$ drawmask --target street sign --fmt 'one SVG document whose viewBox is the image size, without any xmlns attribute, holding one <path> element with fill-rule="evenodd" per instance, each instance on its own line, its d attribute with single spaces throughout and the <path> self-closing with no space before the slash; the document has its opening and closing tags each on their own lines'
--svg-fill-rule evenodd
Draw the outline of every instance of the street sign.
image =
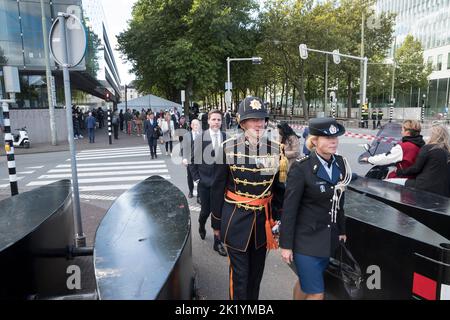
<svg viewBox="0 0 450 320">
<path fill-rule="evenodd" d="M 74 15 L 68 14 L 69 18 L 65 20 L 67 25 L 66 30 L 67 54 L 67 63 L 68 67 L 74 67 L 81 63 L 85 55 L 87 44 L 87 38 L 85 29 L 79 18 Z M 51 28 L 49 37 L 50 47 L 50 51 L 54 59 L 59 65 L 63 65 L 64 57 L 65 44 L 62 43 L 61 36 L 61 31 L 62 27 L 59 19 L 56 19 Z"/>
<path fill-rule="evenodd" d="M 57 103 L 56 102 L 56 93 L 55 80 L 54 76 L 51 76 L 51 90 L 53 106 L 56 107 Z"/>
<path fill-rule="evenodd" d="M 5 85 L 5 91 L 8 93 L 19 93 L 21 92 L 20 85 L 18 69 L 17 67 L 5 66 L 3 68 L 3 74 Z"/>
<path fill-rule="evenodd" d="M 181 90 L 181 100 L 182 102 L 186 101 L 185 98 L 185 90 Z"/>
<path fill-rule="evenodd" d="M 335 64 L 340 64 L 341 60 L 341 58 L 339 54 L 340 54 L 338 49 L 336 50 L 334 50 L 333 53 L 333 60 Z"/>
<path fill-rule="evenodd" d="M 258 64 L 258 65 L 262 63 L 262 58 L 260 57 L 252 57 L 252 64 Z"/>
<path fill-rule="evenodd" d="M 333 90 L 330 94 L 331 102 L 334 102 L 336 98 L 336 94 Z"/>
<path fill-rule="evenodd" d="M 225 94 L 225 102 L 227 106 L 227 107 L 231 107 L 232 99 L 232 95 L 231 91 L 226 91 Z"/>
<path fill-rule="evenodd" d="M 306 59 L 308 58 L 308 52 L 307 45 L 305 44 L 300 44 L 299 49 L 300 53 L 300 57 L 305 60 Z"/>
<path fill-rule="evenodd" d="M 233 90 L 233 86 L 232 82 L 225 82 L 225 90 Z"/>
</svg>

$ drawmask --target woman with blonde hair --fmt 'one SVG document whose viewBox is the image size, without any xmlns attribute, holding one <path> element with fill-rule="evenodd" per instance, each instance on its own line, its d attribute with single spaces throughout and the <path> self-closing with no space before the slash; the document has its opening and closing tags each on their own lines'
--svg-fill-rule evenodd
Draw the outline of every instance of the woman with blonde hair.
<svg viewBox="0 0 450 320">
<path fill-rule="evenodd" d="M 449 134 L 446 127 L 439 125 L 434 125 L 431 130 L 431 136 L 429 142 L 421 149 L 413 166 L 412 166 L 407 169 L 398 169 L 396 174 L 400 177 L 405 176 L 417 176 L 413 179 L 406 179 L 405 186 L 427 191 L 435 193 L 443 196 L 450 197 L 449 174 L 449 161 L 450 155 Z"/>
<path fill-rule="evenodd" d="M 393 164 L 396 164 L 397 171 L 395 171 L 390 172 L 387 178 L 392 179 L 398 178 L 397 172 L 400 169 L 404 170 L 412 166 L 415 162 L 420 150 L 425 144 L 425 142 L 421 134 L 421 126 L 419 121 L 413 120 L 405 120 L 402 125 L 402 141 L 396 145 L 387 153 L 372 156 L 361 160 L 377 166 L 381 166 Z M 414 175 L 406 177 L 409 178 L 413 178 L 416 176 Z"/>
</svg>

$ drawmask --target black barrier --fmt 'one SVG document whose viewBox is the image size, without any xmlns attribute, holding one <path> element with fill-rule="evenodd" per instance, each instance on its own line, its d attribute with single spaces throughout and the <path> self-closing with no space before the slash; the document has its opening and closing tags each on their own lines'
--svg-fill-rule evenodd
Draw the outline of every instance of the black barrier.
<svg viewBox="0 0 450 320">
<path fill-rule="evenodd" d="M 347 233 L 348 239 L 347 246 L 360 266 L 363 275 L 362 288 L 362 299 L 405 299 L 418 298 L 431 300 L 449 298 L 450 284 L 450 245 L 448 240 L 423 224 L 403 213 L 381 202 L 369 198 L 361 194 L 349 190 L 346 194 L 345 209 L 347 220 Z M 347 299 L 350 298 L 343 293 L 341 282 L 326 273 L 326 292 L 339 299 Z"/>
<path fill-rule="evenodd" d="M 191 299 L 193 292 L 193 272 L 190 216 L 188 203 L 183 193 L 171 183 L 158 176 L 152 176 L 126 192 L 116 200 L 101 222 L 96 233 L 94 252 L 94 261 L 98 295 L 100 299 L 111 300 L 122 299 L 126 300 L 133 299 L 143 300 L 158 299 Z"/>
<path fill-rule="evenodd" d="M 450 240 L 450 199 L 436 194 L 424 191 L 398 185 L 380 180 L 373 179 L 362 177 L 358 177 L 358 179 L 352 181 L 349 187 L 352 190 L 367 195 L 367 196 L 383 202 L 399 210 L 427 226 L 438 233 Z"/>
<path fill-rule="evenodd" d="M 64 254 L 73 245 L 74 237 L 71 185 L 69 180 L 64 180 L 0 201 L 0 299 L 28 299 L 68 294 L 67 280 L 68 276 L 67 269 L 71 263 Z M 63 254 L 52 254 L 58 252 Z"/>
</svg>

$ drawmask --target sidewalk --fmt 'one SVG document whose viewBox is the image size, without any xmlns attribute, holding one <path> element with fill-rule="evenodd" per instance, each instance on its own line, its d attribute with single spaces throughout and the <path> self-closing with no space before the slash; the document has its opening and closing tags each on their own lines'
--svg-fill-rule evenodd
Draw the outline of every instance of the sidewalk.
<svg viewBox="0 0 450 320">
<path fill-rule="evenodd" d="M 76 151 L 115 148 L 121 148 L 147 145 L 147 140 L 142 136 L 128 135 L 119 131 L 119 139 L 115 140 L 113 134 L 112 139 L 112 144 L 109 145 L 108 127 L 104 127 L 104 128 L 96 130 L 95 137 L 95 143 L 90 145 L 87 132 L 83 132 L 83 139 L 75 140 L 76 147 Z M 52 146 L 51 143 L 46 143 L 34 144 L 31 140 L 31 148 L 27 149 L 21 148 L 15 148 L 15 155 L 19 155 L 43 153 L 56 152 L 68 151 L 70 150 L 68 141 L 59 142 L 57 146 Z M 4 139 L 0 139 L 0 157 L 5 156 L 4 143 Z"/>
</svg>

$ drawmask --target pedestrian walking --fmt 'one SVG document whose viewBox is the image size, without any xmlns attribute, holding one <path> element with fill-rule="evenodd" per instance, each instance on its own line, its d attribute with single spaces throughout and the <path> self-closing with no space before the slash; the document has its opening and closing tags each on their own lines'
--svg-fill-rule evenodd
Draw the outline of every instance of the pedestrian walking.
<svg viewBox="0 0 450 320">
<path fill-rule="evenodd" d="M 323 275 L 329 264 L 330 257 L 335 253 L 340 241 L 346 241 L 346 236 L 344 206 L 344 192 L 351 179 L 351 171 L 346 160 L 336 154 L 338 145 L 338 137 L 345 133 L 345 128 L 333 118 L 315 118 L 309 122 L 310 133 L 307 144 L 311 154 L 295 162 L 290 169 L 287 180 L 280 226 L 280 243 L 282 260 L 289 264 L 294 263 L 299 280 L 294 289 L 294 299 L 323 300 L 325 291 Z"/>
<path fill-rule="evenodd" d="M 93 116 L 91 111 L 89 114 L 89 115 L 86 120 L 86 126 L 88 130 L 89 142 L 90 143 L 95 143 L 95 132 L 96 124 L 96 120 Z"/>
<path fill-rule="evenodd" d="M 150 150 L 152 160 L 157 158 L 157 141 L 161 134 L 161 130 L 152 112 L 151 112 L 147 114 L 147 119 L 144 123 L 144 133 L 147 139 L 147 140 Z"/>
<path fill-rule="evenodd" d="M 117 140 L 119 139 L 118 135 L 119 129 L 119 114 L 118 116 L 117 111 L 114 111 L 112 117 L 112 122 L 114 137 L 115 140 Z"/>
<path fill-rule="evenodd" d="M 288 165 L 281 146 L 279 142 L 267 140 L 266 129 L 269 115 L 262 100 L 256 97 L 247 97 L 239 105 L 237 121 L 244 132 L 223 143 L 223 151 L 219 152 L 221 164 L 216 164 L 215 177 L 212 187 L 212 223 L 215 234 L 224 242 L 229 258 L 229 277 L 230 281 L 229 290 L 230 300 L 257 300 L 259 296 L 260 286 L 263 275 L 267 250 L 276 249 L 278 244 L 272 233 L 272 228 L 276 227 L 281 213 L 284 190 L 284 185 Z"/>
<path fill-rule="evenodd" d="M 221 131 L 222 120 L 222 113 L 218 110 L 211 110 L 208 115 L 208 119 L 209 129 L 203 132 L 201 139 L 196 139 L 194 146 L 194 162 L 192 166 L 192 174 L 194 181 L 198 181 L 198 191 L 200 195 L 201 203 L 201 211 L 199 217 L 199 233 L 202 240 L 204 240 L 206 235 L 206 230 L 205 225 L 211 213 L 211 209 L 212 205 L 211 201 L 212 189 L 216 167 L 216 153 L 220 148 L 220 144 L 226 140 L 225 133 Z M 214 242 L 213 249 L 223 256 L 226 256 L 226 252 L 217 234 L 214 234 Z"/>
<path fill-rule="evenodd" d="M 163 140 L 165 144 L 166 155 L 168 156 L 172 156 L 173 146 L 173 140 L 175 137 L 175 127 L 174 123 L 171 119 L 171 116 L 169 112 L 164 113 L 164 119 L 161 120 L 160 125 L 163 135 Z"/>
<path fill-rule="evenodd" d="M 197 139 L 201 139 L 202 135 L 200 128 L 200 124 L 198 120 L 194 119 L 191 123 L 191 131 L 185 133 L 182 140 L 181 145 L 181 150 L 182 164 L 186 167 L 187 171 L 187 180 L 189 192 L 188 194 L 188 198 L 193 198 L 194 184 L 192 173 L 194 161 L 194 144 Z M 198 192 L 197 199 L 198 201 L 201 195 Z"/>
<path fill-rule="evenodd" d="M 120 131 L 123 132 L 124 128 L 124 114 L 122 109 L 121 108 L 119 115 L 119 119 Z"/>
<path fill-rule="evenodd" d="M 377 116 L 377 128 L 381 128 L 381 122 L 383 118 L 384 115 L 382 110 L 380 109 L 378 109 Z"/>
</svg>

